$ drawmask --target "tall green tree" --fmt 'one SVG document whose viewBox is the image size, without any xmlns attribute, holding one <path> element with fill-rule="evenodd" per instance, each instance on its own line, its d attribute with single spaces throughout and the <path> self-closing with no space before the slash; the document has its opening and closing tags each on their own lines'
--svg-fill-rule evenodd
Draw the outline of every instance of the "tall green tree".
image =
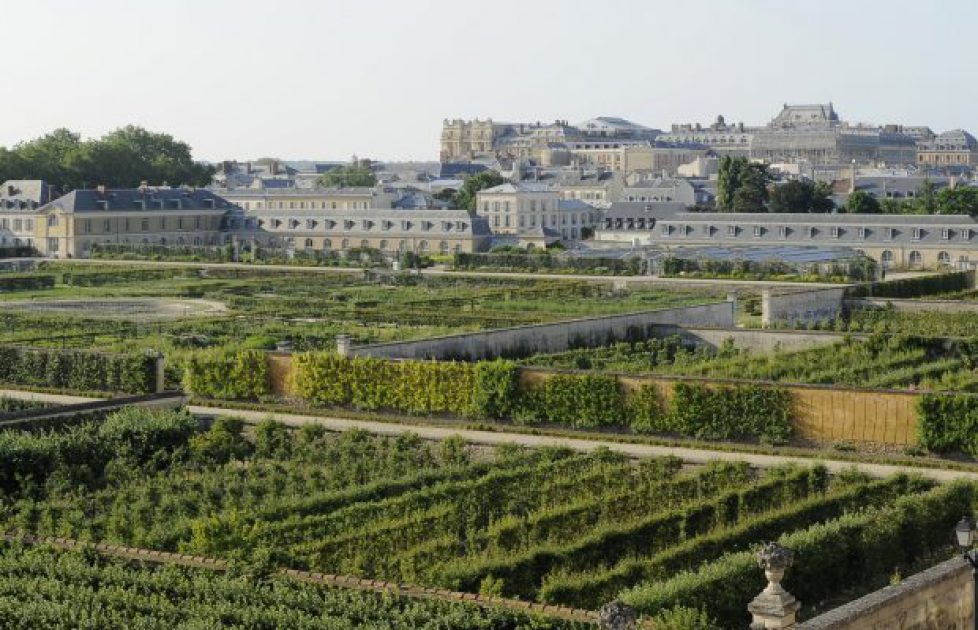
<svg viewBox="0 0 978 630">
<path fill-rule="evenodd" d="M 476 196 L 479 191 L 502 184 L 506 181 L 498 172 L 489 170 L 481 172 L 477 174 L 466 177 L 462 187 L 455 195 L 454 202 L 457 208 L 465 209 L 472 213 L 476 212 Z"/>
<path fill-rule="evenodd" d="M 858 190 L 851 193 L 848 198 L 845 207 L 846 212 L 854 214 L 878 214 L 882 211 L 879 201 L 873 196 L 863 191 Z"/>
<path fill-rule="evenodd" d="M 737 212 L 766 212 L 766 204 L 769 195 L 767 186 L 772 181 L 765 164 L 750 163 L 745 157 L 736 157 L 724 156 L 721 160 L 718 177 L 717 196 L 717 206 L 720 211 Z"/>
<path fill-rule="evenodd" d="M 941 214 L 966 215 L 978 216 L 978 188 L 970 186 L 961 186 L 953 188 L 945 188 L 937 193 L 936 202 L 937 211 Z"/>
<path fill-rule="evenodd" d="M 140 127 L 130 125 L 111 132 L 98 139 L 82 140 L 79 135 L 66 129 L 59 129 L 39 138 L 21 143 L 10 149 L 0 149 L 0 179 L 44 179 L 58 190 L 65 191 L 76 188 L 101 184 L 119 188 L 136 187 L 143 181 L 157 185 L 167 183 L 173 185 L 207 185 L 213 174 L 213 167 L 192 160 L 190 145 L 176 140 L 168 134 L 151 132 Z"/>
<path fill-rule="evenodd" d="M 813 182 L 806 180 L 793 180 L 781 185 L 776 186 L 770 191 L 769 210 L 775 213 L 821 213 L 830 212 L 835 206 L 830 197 L 831 187 L 826 182 Z"/>
</svg>

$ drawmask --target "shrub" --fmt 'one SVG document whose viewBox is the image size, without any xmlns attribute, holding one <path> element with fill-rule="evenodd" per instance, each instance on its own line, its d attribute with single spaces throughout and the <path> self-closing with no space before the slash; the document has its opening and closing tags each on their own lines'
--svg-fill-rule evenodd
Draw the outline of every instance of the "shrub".
<svg viewBox="0 0 978 630">
<path fill-rule="evenodd" d="M 478 362 L 475 367 L 474 380 L 474 387 L 472 403 L 472 414 L 478 417 L 497 419 L 509 418 L 513 413 L 519 390 L 518 372 L 516 364 L 511 361 L 498 360 Z"/>
<path fill-rule="evenodd" d="M 932 452 L 943 453 L 958 451 L 974 456 L 978 456 L 978 396 L 963 394 L 925 394 L 918 399 L 917 407 L 918 411 L 917 434 L 920 446 Z"/>
<path fill-rule="evenodd" d="M 674 387 L 667 427 L 681 434 L 706 439 L 730 439 L 757 436 L 766 441 L 777 443 L 785 442 L 791 434 L 791 400 L 789 391 L 776 388 L 765 388 L 753 385 L 712 389 L 700 384 L 677 383 Z"/>
<path fill-rule="evenodd" d="M 192 353 L 185 363 L 183 379 L 183 385 L 186 390 L 195 394 L 220 399 L 257 399 L 270 393 L 269 370 L 266 354 L 259 350 L 228 350 L 216 348 Z"/>
<path fill-rule="evenodd" d="M 629 406 L 631 421 L 631 426 L 637 433 L 660 433 L 669 431 L 668 417 L 663 412 L 657 389 L 654 385 L 646 384 L 633 393 L 629 399 Z"/>
<path fill-rule="evenodd" d="M 145 354 L 107 354 L 94 351 L 6 346 L 0 348 L 0 382 L 43 387 L 88 391 L 126 392 L 136 394 L 145 394 L 154 390 L 156 379 L 156 357 Z"/>
<path fill-rule="evenodd" d="M 189 443 L 190 449 L 195 459 L 204 463 L 213 464 L 222 464 L 235 459 L 242 459 L 250 453 L 251 446 L 242 435 L 244 423 L 241 419 L 229 417 L 218 417 L 208 431 L 192 436 Z"/>
</svg>

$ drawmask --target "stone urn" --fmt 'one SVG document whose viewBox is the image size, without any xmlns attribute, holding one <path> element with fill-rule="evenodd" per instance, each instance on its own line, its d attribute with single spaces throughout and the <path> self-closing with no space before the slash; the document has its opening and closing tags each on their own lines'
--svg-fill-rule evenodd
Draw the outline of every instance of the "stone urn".
<svg viewBox="0 0 978 630">
<path fill-rule="evenodd" d="M 774 542 L 764 544 L 757 554 L 758 565 L 764 572 L 769 585 L 748 605 L 748 610 L 753 616 L 752 630 L 763 630 L 788 628 L 794 625 L 797 612 L 802 604 L 780 585 L 785 573 L 793 562 L 793 551 Z"/>
</svg>

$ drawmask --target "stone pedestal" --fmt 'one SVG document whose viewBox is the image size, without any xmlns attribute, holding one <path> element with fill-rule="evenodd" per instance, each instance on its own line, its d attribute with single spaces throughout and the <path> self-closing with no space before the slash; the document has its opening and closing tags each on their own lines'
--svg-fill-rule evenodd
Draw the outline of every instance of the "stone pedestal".
<svg viewBox="0 0 978 630">
<path fill-rule="evenodd" d="M 349 336 L 340 334 L 335 336 L 336 348 L 337 354 L 342 357 L 349 357 L 351 345 L 351 340 Z"/>
<path fill-rule="evenodd" d="M 769 584 L 747 607 L 752 616 L 751 630 L 775 630 L 795 627 L 796 615 L 801 606 L 800 602 L 792 595 L 783 589 L 780 584 L 786 570 L 793 562 L 793 552 L 775 543 L 768 543 L 758 554 L 758 564 L 764 571 Z"/>
</svg>

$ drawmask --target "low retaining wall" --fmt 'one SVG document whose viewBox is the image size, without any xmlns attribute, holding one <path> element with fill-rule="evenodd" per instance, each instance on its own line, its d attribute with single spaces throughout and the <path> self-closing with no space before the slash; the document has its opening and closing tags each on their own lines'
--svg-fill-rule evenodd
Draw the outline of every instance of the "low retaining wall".
<svg viewBox="0 0 978 630">
<path fill-rule="evenodd" d="M 694 306 L 580 319 L 544 324 L 539 324 L 472 333 L 466 333 L 413 341 L 376 344 L 348 348 L 348 356 L 417 359 L 457 359 L 470 361 L 503 357 L 521 357 L 539 353 L 561 352 L 576 347 L 594 347 L 634 337 L 646 338 L 653 335 L 654 327 L 660 325 L 679 325 L 718 328 L 732 328 L 734 324 L 734 302 L 726 301 Z"/>
<path fill-rule="evenodd" d="M 970 630 L 973 626 L 974 605 L 971 567 L 962 558 L 955 558 L 902 580 L 900 584 L 884 588 L 796 626 L 797 630 L 940 630 Z"/>
<path fill-rule="evenodd" d="M 138 396 L 126 397 L 80 403 L 60 405 L 0 414 L 0 428 L 6 428 L 54 419 L 68 417 L 83 413 L 108 412 L 118 410 L 124 407 L 133 406 L 148 408 L 156 408 L 175 409 L 183 406 L 189 401 L 189 397 L 181 392 L 165 392 Z M 28 395 L 24 399 L 30 399 Z"/>
<path fill-rule="evenodd" d="M 720 347 L 727 339 L 731 339 L 736 347 L 758 352 L 770 352 L 780 349 L 788 351 L 800 350 L 842 342 L 845 338 L 845 334 L 826 331 L 776 330 L 729 328 L 720 329 L 710 328 L 689 328 L 681 326 L 664 325 L 655 327 L 656 337 L 678 335 L 688 342 L 716 349 Z"/>
<path fill-rule="evenodd" d="M 846 287 L 840 287 L 774 295 L 769 288 L 762 291 L 762 326 L 767 327 L 777 323 L 785 323 L 793 325 L 801 324 L 806 325 L 834 319 L 842 313 Z"/>
<path fill-rule="evenodd" d="M 860 299 L 849 299 L 845 301 L 846 307 L 855 309 L 890 308 L 898 312 L 916 313 L 938 311 L 944 313 L 978 313 L 978 302 L 972 302 L 957 300 L 928 300 L 873 298 L 864 298 Z"/>
</svg>

